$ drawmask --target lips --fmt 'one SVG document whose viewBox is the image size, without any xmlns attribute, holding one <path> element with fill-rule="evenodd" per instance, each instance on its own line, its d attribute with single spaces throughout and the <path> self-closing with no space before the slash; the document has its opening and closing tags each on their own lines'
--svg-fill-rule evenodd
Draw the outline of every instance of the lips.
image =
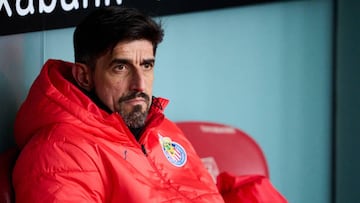
<svg viewBox="0 0 360 203">
<path fill-rule="evenodd" d="M 140 102 L 140 100 L 145 102 L 149 102 L 150 98 L 149 97 L 146 93 L 140 92 L 133 92 L 129 94 L 120 98 L 119 100 L 120 104 L 122 102 L 136 101 L 139 100 Z"/>
<path fill-rule="evenodd" d="M 146 105 L 147 101 L 146 99 L 141 97 L 136 97 L 138 98 L 129 99 L 125 101 L 124 102 L 124 103 L 136 105 L 137 104 L 145 103 Z"/>
</svg>

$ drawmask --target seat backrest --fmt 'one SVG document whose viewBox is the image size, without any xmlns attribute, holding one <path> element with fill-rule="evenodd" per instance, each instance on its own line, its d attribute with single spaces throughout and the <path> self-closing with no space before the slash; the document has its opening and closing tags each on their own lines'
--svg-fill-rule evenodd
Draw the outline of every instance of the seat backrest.
<svg viewBox="0 0 360 203">
<path fill-rule="evenodd" d="M 200 157 L 204 160 L 210 158 L 215 161 L 219 173 L 224 172 L 228 172 L 238 176 L 243 175 L 263 175 L 269 178 L 269 173 L 265 155 L 256 141 L 244 132 L 239 129 L 227 125 L 208 122 L 186 121 L 181 122 L 176 122 L 179 128 L 183 131 L 185 135 L 190 141 Z"/>
<path fill-rule="evenodd" d="M 10 203 L 15 202 L 14 199 L 14 193 L 11 180 L 12 170 L 15 163 L 18 152 L 16 148 L 11 148 L 0 154 L 0 203 Z"/>
</svg>

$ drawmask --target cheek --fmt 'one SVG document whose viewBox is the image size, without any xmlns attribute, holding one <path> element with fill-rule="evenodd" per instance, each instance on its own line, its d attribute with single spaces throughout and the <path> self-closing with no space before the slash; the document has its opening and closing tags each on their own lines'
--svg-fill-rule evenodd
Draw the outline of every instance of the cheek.
<svg viewBox="0 0 360 203">
<path fill-rule="evenodd" d="M 115 83 L 113 88 L 113 92 L 114 96 L 117 96 L 118 98 L 126 94 L 127 84 L 120 81 L 120 82 Z"/>
<path fill-rule="evenodd" d="M 150 76 L 149 76 L 147 80 L 147 84 L 146 84 L 148 92 L 151 93 L 152 91 L 153 86 L 154 76 L 152 75 Z"/>
<path fill-rule="evenodd" d="M 97 94 L 104 103 L 109 107 L 113 105 L 113 102 L 117 102 L 117 101 L 123 93 L 123 83 L 122 85 L 121 81 L 116 81 L 103 78 L 99 78 L 99 79 L 96 84 L 96 90 Z"/>
</svg>

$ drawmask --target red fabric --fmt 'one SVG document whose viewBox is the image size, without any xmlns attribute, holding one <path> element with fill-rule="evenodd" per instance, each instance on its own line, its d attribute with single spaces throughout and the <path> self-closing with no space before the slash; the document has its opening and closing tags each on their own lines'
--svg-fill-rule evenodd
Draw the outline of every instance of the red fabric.
<svg viewBox="0 0 360 203">
<path fill-rule="evenodd" d="M 18 152 L 16 148 L 13 147 L 0 154 L 0 202 L 3 203 L 10 203 L 14 201 L 14 197 L 13 190 L 11 182 L 11 172 L 15 162 Z"/>
<path fill-rule="evenodd" d="M 13 172 L 13 181 L 17 202 L 77 202 L 115 202 L 138 203 L 149 202 L 202 202 L 219 203 L 224 202 L 213 181 L 189 142 L 175 124 L 164 117 L 163 110 L 167 104 L 167 100 L 159 98 L 153 100 L 153 104 L 149 113 L 146 129 L 138 143 L 117 113 L 108 114 L 99 108 L 71 82 L 71 72 L 72 64 L 62 61 L 50 60 L 44 66 L 40 74 L 32 86 L 28 96 L 18 112 L 15 124 L 15 138 L 17 143 L 22 149 Z M 181 153 L 180 160 L 185 160 L 183 165 L 174 165 L 168 160 L 176 160 L 172 157 L 167 158 L 163 145 L 165 138 L 169 138 L 177 150 L 181 152 L 181 145 L 187 154 Z"/>
<path fill-rule="evenodd" d="M 219 174 L 217 178 L 217 186 L 226 203 L 287 203 L 287 201 L 273 186 L 270 182 L 269 179 L 264 176 L 258 175 L 254 175 L 234 176 L 228 173 L 224 172 Z"/>
</svg>

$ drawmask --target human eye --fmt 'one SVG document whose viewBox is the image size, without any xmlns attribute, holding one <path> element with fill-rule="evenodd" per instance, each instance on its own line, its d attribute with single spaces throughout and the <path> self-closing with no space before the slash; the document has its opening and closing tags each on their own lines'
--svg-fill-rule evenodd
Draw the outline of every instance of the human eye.
<svg viewBox="0 0 360 203">
<path fill-rule="evenodd" d="M 126 65 L 122 63 L 119 63 L 113 66 L 113 70 L 116 72 L 123 72 L 127 70 L 127 66 Z"/>
<path fill-rule="evenodd" d="M 154 65 L 154 62 L 150 61 L 151 62 L 145 62 L 141 65 L 145 68 L 144 69 L 150 70 L 153 69 Z"/>
</svg>

